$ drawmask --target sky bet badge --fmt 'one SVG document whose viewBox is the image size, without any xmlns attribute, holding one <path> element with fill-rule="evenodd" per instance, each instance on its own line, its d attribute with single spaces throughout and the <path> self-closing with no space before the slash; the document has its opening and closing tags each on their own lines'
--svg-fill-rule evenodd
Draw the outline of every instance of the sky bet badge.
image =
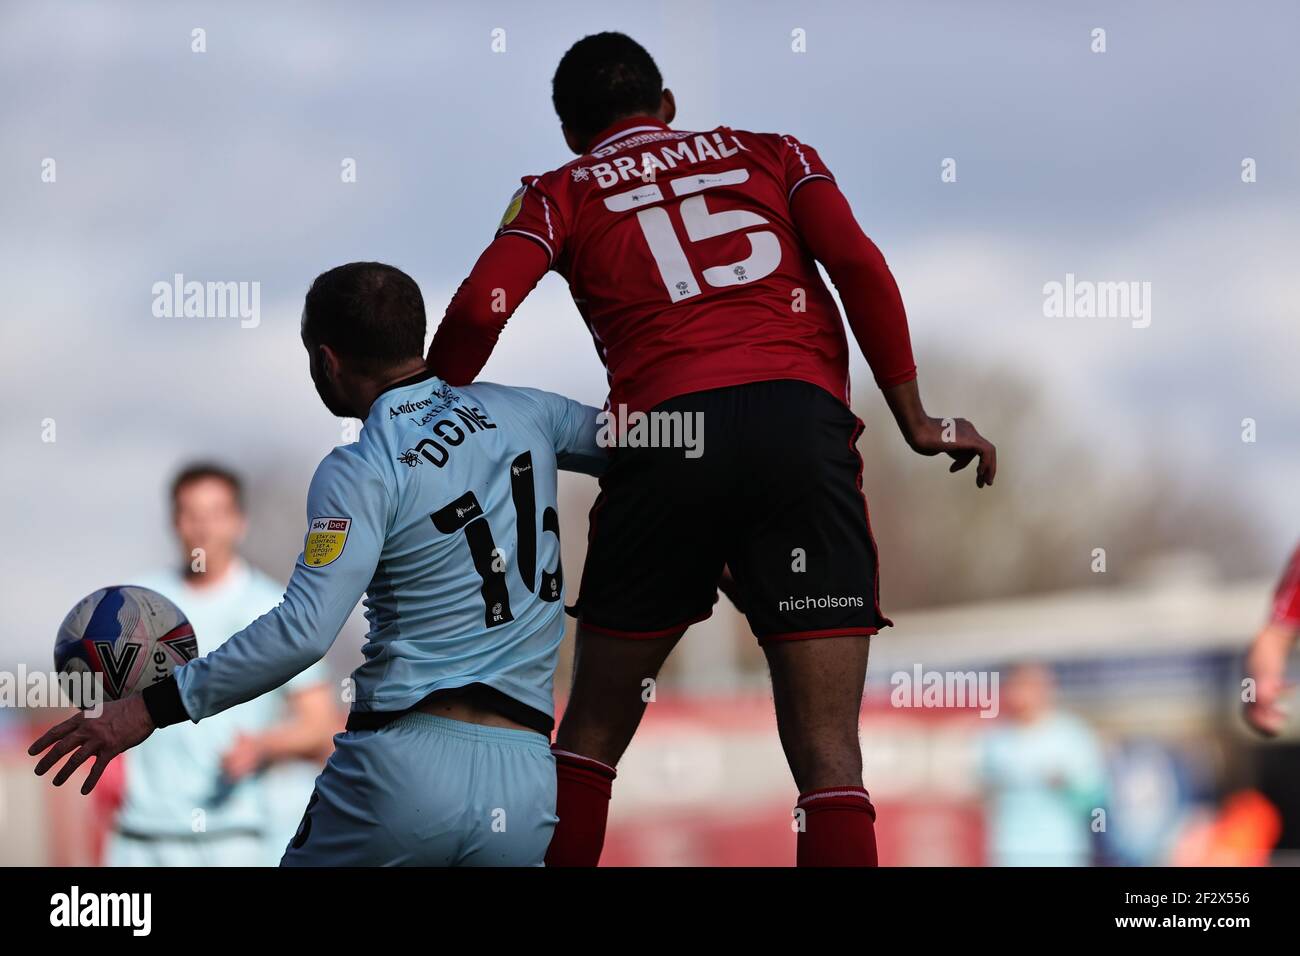
<svg viewBox="0 0 1300 956">
<path fill-rule="evenodd" d="M 304 560 L 306 565 L 313 568 L 326 566 L 338 558 L 343 551 L 350 527 L 351 519 L 344 517 L 315 517 L 310 520 L 309 529 L 304 548 Z"/>
</svg>

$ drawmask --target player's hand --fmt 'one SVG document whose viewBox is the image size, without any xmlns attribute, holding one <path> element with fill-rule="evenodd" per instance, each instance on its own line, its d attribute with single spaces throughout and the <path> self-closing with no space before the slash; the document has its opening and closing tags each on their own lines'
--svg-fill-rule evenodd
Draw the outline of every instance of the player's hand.
<svg viewBox="0 0 1300 956">
<path fill-rule="evenodd" d="M 222 758 L 222 769 L 225 776 L 233 783 L 257 771 L 262 765 L 264 760 L 259 740 L 254 736 L 240 733 Z"/>
<path fill-rule="evenodd" d="M 978 457 L 979 463 L 976 472 L 976 487 L 992 486 L 997 471 L 995 446 L 981 435 L 970 422 L 964 419 L 946 419 L 928 418 L 905 434 L 909 446 L 919 454 L 930 456 L 946 453 L 954 460 L 949 472 L 959 472 Z"/>
<path fill-rule="evenodd" d="M 1254 680 L 1254 700 L 1243 701 L 1243 716 L 1249 726 L 1259 734 L 1266 737 L 1275 737 L 1281 732 L 1289 716 L 1284 700 L 1293 688 L 1285 679 L 1286 667 L 1290 646 L 1289 641 L 1274 634 L 1271 629 L 1265 629 L 1256 639 L 1247 655 L 1245 668 L 1246 676 Z"/>
<path fill-rule="evenodd" d="M 35 773 L 41 777 L 66 755 L 72 754 L 53 779 L 54 786 L 60 786 L 70 778 L 74 771 L 89 759 L 94 758 L 95 762 L 81 789 L 82 794 L 90 794 L 114 756 L 144 741 L 155 729 L 142 697 L 136 695 L 122 700 L 106 702 L 99 716 L 91 718 L 80 712 L 50 729 L 29 748 L 29 755 L 35 756 L 49 749 L 36 766 Z"/>
</svg>

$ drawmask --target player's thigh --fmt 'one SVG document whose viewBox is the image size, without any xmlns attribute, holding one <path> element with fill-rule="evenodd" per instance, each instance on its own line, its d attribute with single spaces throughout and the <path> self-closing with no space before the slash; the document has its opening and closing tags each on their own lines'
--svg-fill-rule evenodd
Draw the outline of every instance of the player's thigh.
<svg viewBox="0 0 1300 956">
<path fill-rule="evenodd" d="M 802 382 L 771 382 L 749 393 L 754 406 L 749 419 L 762 424 L 749 426 L 746 445 L 750 472 L 761 477 L 737 489 L 736 534 L 726 558 L 744 602 L 751 629 L 762 644 L 841 636 L 867 636 L 890 624 L 878 607 L 878 558 L 862 489 L 862 461 L 855 446 L 862 424 L 844 405 L 822 389 Z"/>
<path fill-rule="evenodd" d="M 601 492 L 590 514 L 588 550 L 575 612 L 587 628 L 618 636 L 650 637 L 667 635 L 711 614 L 725 549 L 724 450 L 691 459 L 683 448 L 620 448 L 614 452 L 608 469 L 601 479 Z M 699 397 L 686 396 L 658 405 L 655 411 L 694 414 Z"/>
</svg>

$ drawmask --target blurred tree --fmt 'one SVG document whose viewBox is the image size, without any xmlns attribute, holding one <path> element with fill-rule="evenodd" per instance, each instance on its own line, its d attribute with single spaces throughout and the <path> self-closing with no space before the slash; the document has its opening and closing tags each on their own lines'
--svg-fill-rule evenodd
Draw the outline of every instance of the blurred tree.
<svg viewBox="0 0 1300 956">
<path fill-rule="evenodd" d="M 854 407 L 867 425 L 859 444 L 872 526 L 882 558 L 882 605 L 888 611 L 1075 588 L 1134 584 L 1163 554 L 1193 552 L 1204 556 L 1222 578 L 1241 577 L 1261 570 L 1261 534 L 1248 502 L 1233 497 L 1223 476 L 1191 474 L 1179 467 L 1179 456 L 1156 435 L 1145 435 L 1141 447 L 1129 436 L 1108 437 L 1089 422 L 1086 409 L 1054 409 L 1040 388 L 1011 370 L 991 368 L 976 371 L 928 353 L 921 381 L 927 409 L 933 414 L 968 417 L 997 446 L 999 471 L 992 489 L 976 489 L 972 467 L 950 476 L 946 456 L 932 460 L 917 456 L 904 444 L 885 406 L 869 383 L 855 392 Z M 1105 549 L 1105 573 L 1094 572 L 1094 549 Z"/>
</svg>

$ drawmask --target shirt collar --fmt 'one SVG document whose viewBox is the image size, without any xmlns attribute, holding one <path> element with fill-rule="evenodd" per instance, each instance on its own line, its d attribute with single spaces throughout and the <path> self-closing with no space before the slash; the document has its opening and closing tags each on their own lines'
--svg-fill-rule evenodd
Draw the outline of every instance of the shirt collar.
<svg viewBox="0 0 1300 956">
<path fill-rule="evenodd" d="M 252 572 L 246 561 L 241 556 L 236 556 L 224 577 L 215 584 L 207 587 L 196 587 L 191 583 L 192 579 L 181 570 L 176 571 L 180 586 L 189 601 L 224 601 L 228 596 L 242 589 L 250 580 Z"/>
<path fill-rule="evenodd" d="M 428 381 L 439 380 L 433 369 L 427 368 L 386 387 L 375 399 L 371 406 L 367 417 L 374 412 L 377 407 L 385 401 L 386 397 L 395 391 Z"/>
<path fill-rule="evenodd" d="M 381 396 L 391 391 L 408 387 L 437 377 L 432 369 L 426 367 L 425 369 L 387 386 Z"/>
<path fill-rule="evenodd" d="M 635 132 L 668 130 L 670 127 L 657 118 L 647 114 L 643 114 L 622 119 L 609 126 L 594 138 L 592 144 L 587 150 L 588 155 L 622 138 Z"/>
</svg>

